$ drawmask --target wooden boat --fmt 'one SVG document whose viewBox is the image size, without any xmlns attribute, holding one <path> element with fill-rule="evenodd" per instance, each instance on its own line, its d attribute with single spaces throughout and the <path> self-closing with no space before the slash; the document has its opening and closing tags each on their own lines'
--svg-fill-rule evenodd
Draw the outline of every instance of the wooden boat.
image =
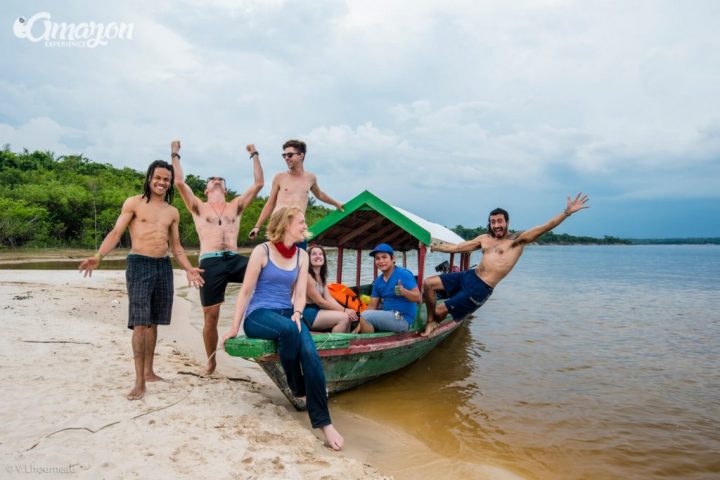
<svg viewBox="0 0 720 480">
<path fill-rule="evenodd" d="M 368 191 L 364 191 L 344 205 L 344 212 L 335 211 L 309 228 L 312 243 L 339 249 L 336 282 L 342 283 L 342 267 L 345 250 L 356 249 L 357 264 L 354 290 L 359 293 L 369 292 L 369 286 L 360 286 L 362 254 L 379 243 L 389 243 L 396 250 L 396 263 L 401 252 L 404 265 L 407 259 L 406 251 L 418 250 L 418 284 L 422 285 L 426 248 L 434 240 L 456 243 L 463 239 L 446 228 L 423 219 L 402 209 L 390 205 Z M 384 332 L 369 334 L 343 334 L 321 333 L 313 334 L 313 339 L 322 362 L 329 394 L 334 394 L 354 387 L 405 367 L 424 356 L 459 327 L 465 319 L 453 319 L 449 317 L 428 337 L 421 337 L 426 318 L 424 308 L 421 304 L 414 326 L 408 332 L 400 333 Z M 257 362 L 296 408 L 301 409 L 305 406 L 289 390 L 279 359 L 274 341 L 241 337 L 226 341 L 225 349 L 228 354 Z M 469 267 L 469 254 L 462 254 L 459 267 Z M 378 275 L 375 269 L 373 279 Z M 450 264 L 455 260 L 451 255 Z"/>
</svg>

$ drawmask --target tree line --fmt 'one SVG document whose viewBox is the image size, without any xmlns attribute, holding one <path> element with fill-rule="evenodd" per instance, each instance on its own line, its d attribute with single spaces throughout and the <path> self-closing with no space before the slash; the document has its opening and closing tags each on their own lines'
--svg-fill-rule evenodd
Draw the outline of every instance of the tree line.
<svg viewBox="0 0 720 480">
<path fill-rule="evenodd" d="M 601 244 L 608 245 L 618 244 L 620 245 L 633 243 L 629 240 L 611 236 L 605 236 L 602 238 L 598 238 L 586 236 L 575 236 L 567 234 L 556 234 L 551 231 L 540 236 L 535 243 L 540 244 Z M 484 227 L 468 228 L 458 224 L 457 226 L 450 229 L 465 240 L 473 239 L 479 235 L 488 233 L 488 229 Z M 510 229 L 511 233 L 517 232 Z"/>
<path fill-rule="evenodd" d="M 64 247 L 97 248 L 104 237 L 114 226 L 123 202 L 128 197 L 142 193 L 145 173 L 127 167 L 119 169 L 109 164 L 97 163 L 81 155 L 56 156 L 49 151 L 13 152 L 7 144 L 0 152 L 0 247 Z M 176 195 L 173 204 L 180 211 L 180 234 L 183 245 L 193 248 L 200 245 L 190 213 L 185 207 L 180 196 Z M 267 199 L 259 197 L 243 212 L 238 239 L 241 245 L 250 246 L 256 244 L 247 239 L 247 235 L 257 219 Z M 306 221 L 311 225 L 329 213 L 329 209 L 315 204 L 311 200 L 306 213 Z M 190 173 L 185 180 L 199 198 L 206 199 L 204 193 L 206 181 Z M 130 239 L 127 231 L 118 247 L 130 248 Z M 236 196 L 237 192 L 228 190 L 228 199 Z M 258 242 L 264 239 L 264 228 L 260 233 Z"/>
</svg>

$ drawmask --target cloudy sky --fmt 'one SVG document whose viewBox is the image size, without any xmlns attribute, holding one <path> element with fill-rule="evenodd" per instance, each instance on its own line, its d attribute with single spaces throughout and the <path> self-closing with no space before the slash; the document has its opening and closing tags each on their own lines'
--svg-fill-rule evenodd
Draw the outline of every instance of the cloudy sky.
<svg viewBox="0 0 720 480">
<path fill-rule="evenodd" d="M 720 236 L 720 1 L 417 0 L 353 1 L 216 0 L 99 2 L 5 0 L 0 8 L 0 43 L 4 62 L 0 79 L 0 142 L 16 150 L 50 150 L 59 155 L 81 153 L 94 160 L 144 170 L 151 160 L 167 157 L 171 139 L 182 139 L 185 171 L 203 176 L 223 174 L 233 189 L 244 190 L 251 182 L 251 166 L 244 145 L 255 142 L 261 152 L 268 194 L 271 177 L 286 168 L 280 156 L 283 140 L 301 137 L 309 144 L 305 167 L 318 175 L 320 188 L 343 202 L 366 188 L 392 203 L 441 224 L 484 225 L 488 211 L 500 205 L 510 211 L 512 229 L 527 229 L 563 210 L 568 193 L 588 192 L 591 206 L 555 230 L 578 235 L 640 237 Z M 28 38 L 26 29 L 32 16 L 47 11 L 53 24 L 131 25 L 132 38 L 114 38 L 95 48 L 49 46 L 40 38 L 45 28 L 42 20 L 36 21 Z"/>
</svg>

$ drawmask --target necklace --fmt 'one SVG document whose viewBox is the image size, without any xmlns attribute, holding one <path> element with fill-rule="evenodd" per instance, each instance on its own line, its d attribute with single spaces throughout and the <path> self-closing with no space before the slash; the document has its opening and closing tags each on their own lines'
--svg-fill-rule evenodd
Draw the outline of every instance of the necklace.
<svg viewBox="0 0 720 480">
<path fill-rule="evenodd" d="M 218 214 L 216 209 L 208 202 L 208 206 L 209 204 L 218 218 L 218 225 L 222 226 L 222 221 L 221 217 L 224 212 L 225 208 L 227 205 L 227 203 L 224 203 L 224 205 L 220 214 Z"/>
</svg>

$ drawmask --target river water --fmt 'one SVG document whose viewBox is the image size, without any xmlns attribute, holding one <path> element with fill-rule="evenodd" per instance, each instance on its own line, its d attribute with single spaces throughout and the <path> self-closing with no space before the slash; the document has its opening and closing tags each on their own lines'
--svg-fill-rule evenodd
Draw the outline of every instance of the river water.
<svg viewBox="0 0 720 480">
<path fill-rule="evenodd" d="M 405 431 L 445 459 L 465 465 L 461 478 L 472 478 L 472 466 L 492 465 L 529 479 L 681 478 L 686 479 L 720 478 L 720 246 L 529 246 L 513 272 L 496 288 L 492 297 L 461 329 L 424 358 L 404 370 L 331 399 L 331 404 Z M 346 254 L 345 282 L 353 283 L 355 256 Z M 432 254 L 425 264 L 428 273 L 448 255 Z M 371 259 L 364 255 L 363 282 L 369 282 L 372 275 Z M 225 307 L 220 323 L 228 324 L 232 309 Z M 228 304 L 233 304 L 237 286 L 228 290 Z M 416 259 L 409 255 L 407 267 L 416 272 Z M 471 262 L 480 260 L 477 252 Z"/>
</svg>

